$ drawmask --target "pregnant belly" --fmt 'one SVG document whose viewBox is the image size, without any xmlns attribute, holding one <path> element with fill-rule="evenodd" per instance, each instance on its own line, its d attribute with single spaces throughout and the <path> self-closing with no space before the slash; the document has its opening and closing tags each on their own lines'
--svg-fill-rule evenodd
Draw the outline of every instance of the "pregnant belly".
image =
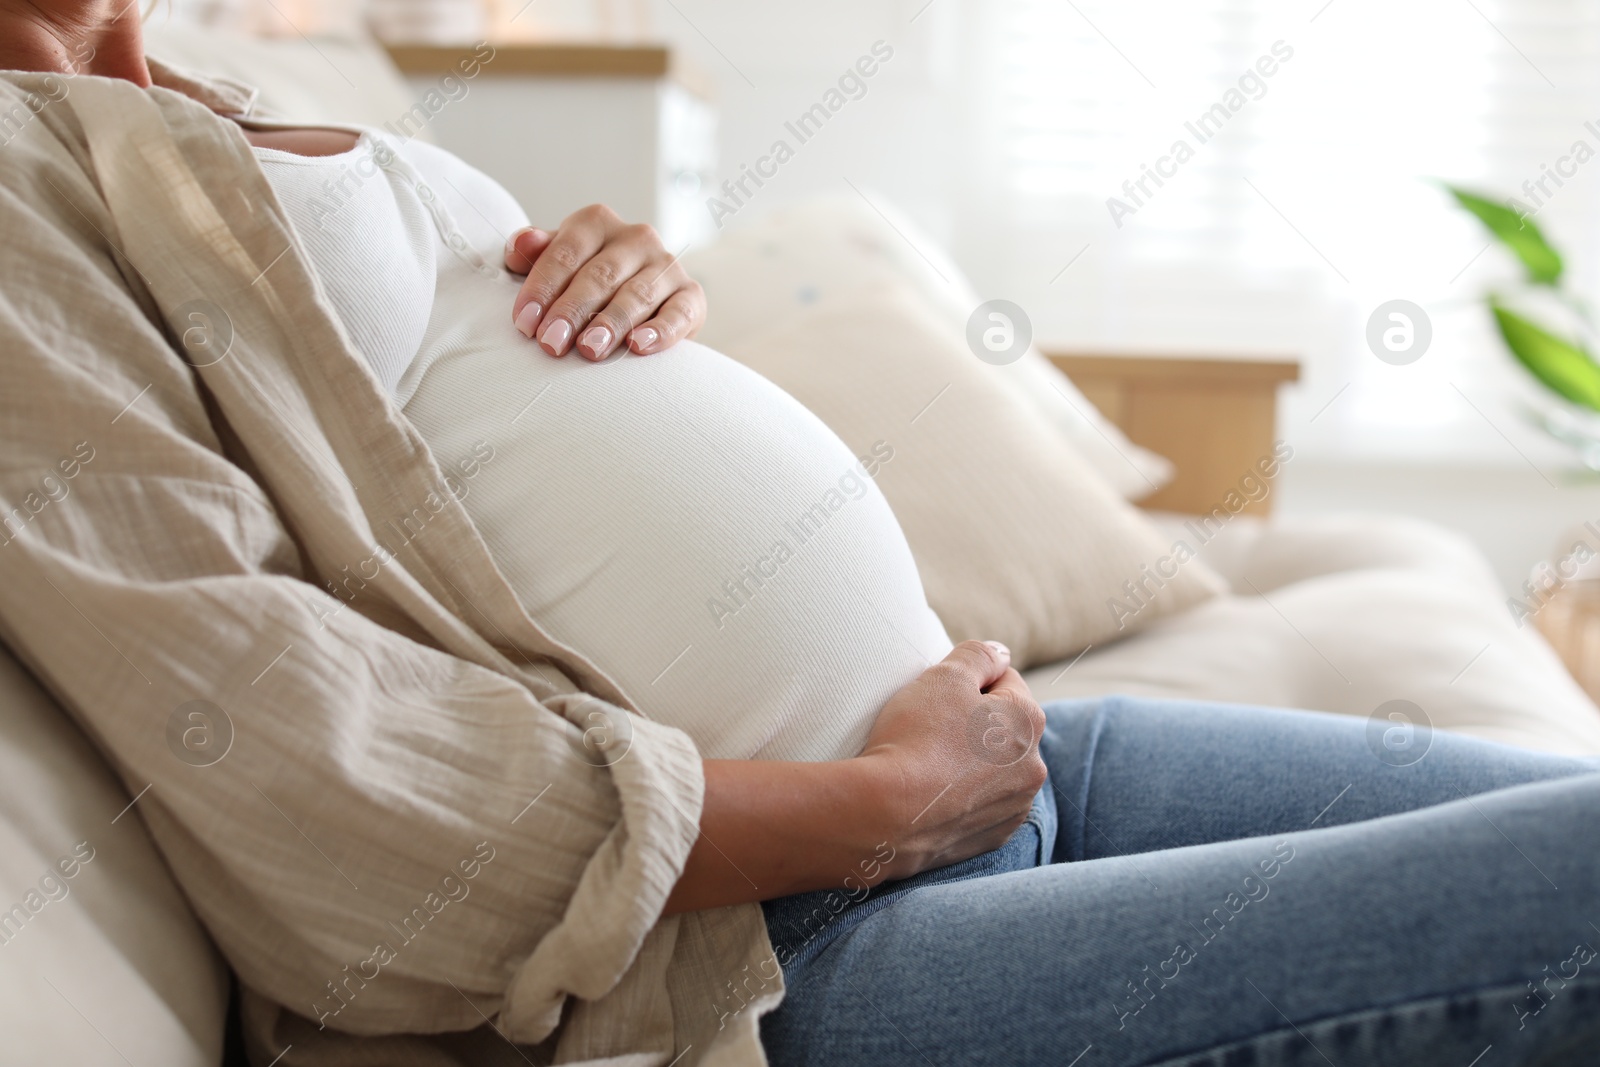
<svg viewBox="0 0 1600 1067">
<path fill-rule="evenodd" d="M 444 463 L 492 447 L 493 458 L 467 486 L 464 504 L 529 615 L 606 672 L 646 716 L 686 730 L 706 758 L 834 759 L 856 754 L 887 697 L 948 651 L 951 643 L 927 603 L 903 533 L 869 473 L 892 461 L 892 440 L 858 458 L 810 412 L 773 384 L 741 365 L 692 341 L 650 358 L 624 357 L 597 367 L 575 357 L 551 360 L 504 323 L 498 301 L 494 326 L 453 328 L 437 339 L 405 412 Z"/>
</svg>

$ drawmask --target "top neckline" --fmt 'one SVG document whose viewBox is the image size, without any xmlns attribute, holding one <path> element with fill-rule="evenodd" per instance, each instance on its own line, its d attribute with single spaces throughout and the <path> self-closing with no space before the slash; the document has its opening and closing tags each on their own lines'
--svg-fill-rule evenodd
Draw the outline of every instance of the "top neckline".
<svg viewBox="0 0 1600 1067">
<path fill-rule="evenodd" d="M 252 151 L 258 160 L 299 165 L 328 165 L 344 162 L 371 149 L 372 141 L 371 131 L 349 129 L 338 132 L 353 132 L 358 134 L 355 144 L 348 150 L 331 155 L 310 156 L 266 146 L 251 145 Z M 292 126 L 285 128 L 306 129 L 316 128 L 325 129 L 337 129 L 333 127 L 316 127 Z"/>
</svg>

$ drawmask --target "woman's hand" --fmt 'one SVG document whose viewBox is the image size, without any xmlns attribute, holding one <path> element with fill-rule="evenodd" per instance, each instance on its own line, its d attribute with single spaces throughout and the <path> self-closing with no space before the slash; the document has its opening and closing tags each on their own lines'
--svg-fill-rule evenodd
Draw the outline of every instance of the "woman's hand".
<svg viewBox="0 0 1600 1067">
<path fill-rule="evenodd" d="M 575 339 L 578 353 L 595 362 L 608 357 L 625 342 L 635 354 L 653 354 L 694 335 L 705 321 L 706 304 L 703 290 L 665 248 L 652 226 L 625 223 L 608 207 L 593 204 L 570 215 L 553 234 L 533 227 L 517 231 L 506 241 L 505 268 L 527 276 L 512 306 L 514 324 L 556 358 L 565 354 Z"/>
<path fill-rule="evenodd" d="M 969 640 L 896 694 L 883 709 L 859 757 L 829 762 L 705 760 L 705 790 L 699 838 L 667 903 L 665 914 L 769 899 L 810 890 L 837 888 L 853 896 L 863 888 L 998 848 L 1023 821 L 1047 774 L 1037 748 L 1045 718 L 1002 646 Z"/>
<path fill-rule="evenodd" d="M 896 694 L 881 711 L 859 760 L 877 764 L 883 792 L 879 802 L 889 815 L 894 853 L 888 876 L 896 879 L 998 848 L 1021 825 L 1047 774 L 1037 746 L 1045 724 L 1044 714 L 1019 674 L 1010 668 L 1010 651 L 996 642 L 966 641 Z"/>
</svg>

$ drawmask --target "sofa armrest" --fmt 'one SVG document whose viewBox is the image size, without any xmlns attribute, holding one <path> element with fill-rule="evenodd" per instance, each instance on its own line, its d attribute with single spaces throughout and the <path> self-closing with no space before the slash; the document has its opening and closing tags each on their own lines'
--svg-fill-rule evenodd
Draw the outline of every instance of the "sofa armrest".
<svg viewBox="0 0 1600 1067">
<path fill-rule="evenodd" d="M 1171 459 L 1177 470 L 1172 482 L 1138 503 L 1146 508 L 1193 514 L 1210 512 L 1274 447 L 1279 386 L 1300 379 L 1300 366 L 1297 360 L 1275 360 L 1117 355 L 1046 350 L 1046 354 L 1100 410 L 1134 442 Z M 1271 494 L 1246 505 L 1244 512 L 1262 515 L 1271 512 Z"/>
</svg>

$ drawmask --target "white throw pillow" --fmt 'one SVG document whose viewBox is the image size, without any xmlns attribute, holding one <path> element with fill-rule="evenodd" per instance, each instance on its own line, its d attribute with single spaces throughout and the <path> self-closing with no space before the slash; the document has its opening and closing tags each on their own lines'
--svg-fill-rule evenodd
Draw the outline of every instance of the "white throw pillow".
<svg viewBox="0 0 1600 1067">
<path fill-rule="evenodd" d="M 128 794 L 79 729 L 7 652 L 0 648 L 0 1036 L 0 1059 L 7 1063 L 126 1067 L 126 1063 L 211 1067 L 220 1061 L 229 991 L 228 972 L 171 877 Z"/>
<path fill-rule="evenodd" d="M 902 532 L 872 477 L 900 462 L 896 454 L 868 439 L 853 452 L 812 413 L 750 369 L 691 341 L 652 357 L 625 357 L 597 367 L 575 356 L 556 361 L 537 351 L 497 313 L 488 327 L 473 323 L 428 367 L 404 411 L 438 456 L 479 458 L 457 492 L 526 610 L 553 635 L 594 662 L 650 717 L 685 730 L 707 758 L 835 759 L 857 754 L 884 701 L 952 647 L 925 597 Z M 506 280 L 507 293 L 485 297 L 508 308 L 516 282 Z"/>
<path fill-rule="evenodd" d="M 712 245 L 686 253 L 682 263 L 706 288 L 711 311 L 698 340 L 719 350 L 734 352 L 746 338 L 791 320 L 815 303 L 897 280 L 915 288 L 953 338 L 965 337 L 969 319 L 982 300 L 952 261 L 884 197 L 873 192 L 871 204 L 854 192 L 815 198 L 775 210 L 720 236 Z M 1068 437 L 1101 478 L 1128 499 L 1140 499 L 1169 482 L 1175 469 L 1168 460 L 1131 442 L 1033 345 L 1014 363 L 983 368 L 1020 407 L 1031 408 Z"/>
<path fill-rule="evenodd" d="M 1435 574 L 1503 603 L 1505 594 L 1488 561 L 1467 537 L 1430 522 L 1396 514 L 1352 512 L 1335 514 L 1270 516 L 1236 515 L 1219 529 L 1195 517 L 1173 512 L 1144 512 L 1169 541 L 1186 538 L 1199 547 L 1199 556 L 1239 594 L 1269 595 L 1273 590 L 1320 576 L 1373 569 L 1418 571 Z"/>
<path fill-rule="evenodd" d="M 1117 693 L 1158 698 L 1204 700 L 1334 712 L 1370 719 L 1387 701 L 1406 700 L 1420 708 L 1433 728 L 1452 730 L 1499 742 L 1567 754 L 1600 754 L 1600 716 L 1532 626 L 1518 631 L 1502 603 L 1433 572 L 1375 569 L 1320 576 L 1278 588 L 1264 599 L 1250 594 L 1221 597 L 1119 645 L 1030 671 L 1026 678 L 1039 700 L 1089 697 Z"/>
<path fill-rule="evenodd" d="M 729 353 L 765 375 L 815 412 L 856 451 L 886 441 L 896 455 L 877 478 L 911 545 L 929 601 L 954 640 L 993 638 L 1009 645 L 1018 666 L 1044 662 L 1116 639 L 1226 588 L 1188 548 L 1161 537 L 1154 526 L 1104 482 L 1060 430 L 1014 399 L 914 291 L 898 281 L 824 297 L 772 330 L 751 333 L 733 343 Z"/>
<path fill-rule="evenodd" d="M 1032 670 L 1026 677 L 1039 700 L 1090 697 L 1114 693 L 1302 708 L 1370 718 L 1389 700 L 1407 700 L 1418 706 L 1433 726 L 1504 743 L 1568 754 L 1600 754 L 1600 714 L 1531 625 L 1517 628 L 1487 562 L 1460 534 L 1401 516 L 1351 514 L 1270 519 L 1239 516 L 1205 548 L 1204 555 L 1232 578 L 1237 595 L 1221 597 L 1118 645 Z M 1195 537 L 1173 516 L 1172 536 Z"/>
</svg>

